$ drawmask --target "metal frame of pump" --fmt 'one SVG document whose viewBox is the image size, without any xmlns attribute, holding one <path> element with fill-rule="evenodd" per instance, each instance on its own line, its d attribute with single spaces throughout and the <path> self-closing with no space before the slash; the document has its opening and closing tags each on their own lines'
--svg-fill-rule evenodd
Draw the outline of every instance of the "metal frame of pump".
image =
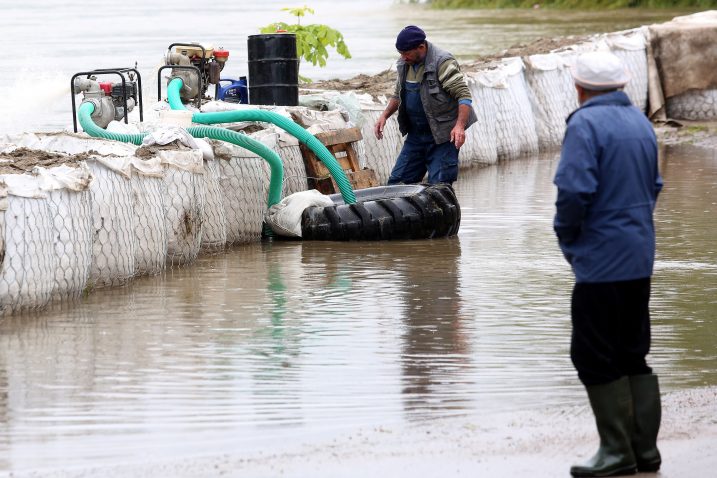
<svg viewBox="0 0 717 478">
<path fill-rule="evenodd" d="M 169 84 L 173 79 L 178 78 L 182 80 L 182 87 L 180 91 L 181 99 L 188 102 L 194 98 L 197 109 L 201 106 L 201 101 L 209 84 L 215 84 L 215 97 L 219 96 L 221 78 L 220 74 L 229 56 L 229 50 L 220 49 L 208 49 L 198 43 L 186 43 L 176 42 L 169 45 L 165 59 L 165 65 L 158 69 L 158 101 L 161 101 L 162 85 L 161 72 L 166 69 L 171 69 L 172 73 L 167 82 Z M 189 75 L 191 71 L 195 75 Z M 176 47 L 176 51 L 171 50 Z"/>
<path fill-rule="evenodd" d="M 94 104 L 93 120 L 104 128 L 113 120 L 119 121 L 124 118 L 125 123 L 128 124 L 128 115 L 138 104 L 140 113 L 140 122 L 143 121 L 143 105 L 141 76 L 137 68 L 114 68 L 98 69 L 74 74 L 71 79 L 70 84 L 74 132 L 78 132 L 77 119 L 76 94 L 84 93 L 82 103 L 89 102 Z M 98 77 L 104 75 L 115 75 L 120 77 L 121 83 L 102 82 L 98 81 Z"/>
</svg>

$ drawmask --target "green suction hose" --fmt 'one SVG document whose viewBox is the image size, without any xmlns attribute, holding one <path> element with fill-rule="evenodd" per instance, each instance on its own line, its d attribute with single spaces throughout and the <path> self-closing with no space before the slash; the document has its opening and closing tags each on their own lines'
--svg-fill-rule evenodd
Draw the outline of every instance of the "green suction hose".
<svg viewBox="0 0 717 478">
<path fill-rule="evenodd" d="M 91 116 L 95 109 L 95 105 L 90 100 L 82 103 L 79 109 L 78 114 L 80 124 L 83 130 L 91 136 L 96 137 L 123 142 L 131 143 L 137 145 L 141 145 L 143 139 L 148 133 L 129 134 L 109 132 L 95 124 L 91 117 Z"/>
<path fill-rule="evenodd" d="M 352 187 L 343 170 L 331 152 L 317 139 L 313 135 L 291 120 L 275 112 L 260 110 L 232 110 L 234 111 L 199 113 L 193 113 L 192 122 L 203 124 L 228 123 L 246 121 L 255 121 L 272 123 L 295 137 L 311 149 L 327 168 L 337 185 L 346 204 L 354 204 L 356 200 Z M 169 104 L 172 109 L 185 109 L 179 97 L 179 91 L 182 85 L 182 79 L 176 78 L 171 81 L 167 91 Z M 182 106 L 174 108 L 177 104 Z"/>
<path fill-rule="evenodd" d="M 181 101 L 180 92 L 183 86 L 183 80 L 180 78 L 175 78 L 170 81 L 167 87 L 167 95 L 169 104 L 172 110 L 185 110 L 187 109 Z"/>
<path fill-rule="evenodd" d="M 269 208 L 281 200 L 283 181 L 283 164 L 281 159 L 278 154 L 262 143 L 244 134 L 222 128 L 207 126 L 196 126 L 187 128 L 187 131 L 193 136 L 199 138 L 207 137 L 232 143 L 243 148 L 253 152 L 261 157 L 269 163 L 271 173 L 268 197 L 267 203 Z"/>
<path fill-rule="evenodd" d="M 255 153 L 269 163 L 271 173 L 267 204 L 269 208 L 281 200 L 283 181 L 283 165 L 281 159 L 277 154 L 262 143 L 248 136 L 232 131 L 221 128 L 207 126 L 189 127 L 187 130 L 193 137 L 202 138 L 206 137 L 229 142 Z M 109 132 L 97 126 L 91 118 L 95 105 L 90 102 L 83 102 L 78 110 L 79 121 L 84 131 L 91 136 L 96 137 L 141 145 L 144 138 L 148 133 L 126 134 Z"/>
</svg>

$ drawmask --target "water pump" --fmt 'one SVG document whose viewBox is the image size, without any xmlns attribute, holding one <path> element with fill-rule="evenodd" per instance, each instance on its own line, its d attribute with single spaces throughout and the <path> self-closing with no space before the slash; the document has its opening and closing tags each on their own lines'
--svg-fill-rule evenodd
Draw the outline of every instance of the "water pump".
<svg viewBox="0 0 717 478">
<path fill-rule="evenodd" d="M 139 103 L 140 109 L 140 121 L 142 121 L 142 105 L 141 78 L 136 68 L 122 68 L 120 69 L 102 69 L 78 73 L 73 76 L 71 81 L 72 91 L 72 106 L 75 132 L 77 132 L 75 95 L 83 93 L 83 103 L 90 102 L 95 106 L 94 111 L 91 117 L 95 123 L 102 128 L 106 128 L 112 120 L 119 121 L 123 119 L 128 122 L 127 116 Z M 98 77 L 108 75 L 119 76 L 120 81 L 100 81 Z"/>
<path fill-rule="evenodd" d="M 229 57 L 229 51 L 221 48 L 216 49 L 196 43 L 174 43 L 169 46 L 165 59 L 166 65 L 159 69 L 172 68 L 171 75 L 168 79 L 167 83 L 176 78 L 180 78 L 184 84 L 180 92 L 180 96 L 183 102 L 188 102 L 195 99 L 199 102 L 206 94 L 209 84 L 219 85 L 220 75 Z"/>
</svg>

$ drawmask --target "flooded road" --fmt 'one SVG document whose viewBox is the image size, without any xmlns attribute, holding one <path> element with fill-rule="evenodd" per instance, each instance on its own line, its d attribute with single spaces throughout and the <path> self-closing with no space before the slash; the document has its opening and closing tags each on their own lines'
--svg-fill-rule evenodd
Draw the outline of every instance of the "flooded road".
<svg viewBox="0 0 717 478">
<path fill-rule="evenodd" d="M 0 471 L 68 470 L 151 460 L 175 460 L 211 454 L 288 450 L 300 440 L 308 444 L 358 429 L 432 423 L 445 419 L 482 421 L 495 414 L 584 406 L 586 398 L 569 361 L 569 297 L 573 279 L 559 252 L 551 228 L 555 190 L 551 182 L 558 160 L 554 155 L 505 163 L 462 173 L 456 187 L 464 216 L 458 238 L 427 241 L 372 243 L 327 243 L 275 242 L 236 248 L 225 254 L 201 257 L 195 265 L 135 281 L 127 287 L 96 291 L 76 305 L 3 320 L 0 329 Z M 663 150 L 662 169 L 666 184 L 657 211 L 658 252 L 653 295 L 653 348 L 650 359 L 666 392 L 717 384 L 717 263 L 714 235 L 717 224 L 717 156 L 714 151 L 674 145 Z"/>
</svg>

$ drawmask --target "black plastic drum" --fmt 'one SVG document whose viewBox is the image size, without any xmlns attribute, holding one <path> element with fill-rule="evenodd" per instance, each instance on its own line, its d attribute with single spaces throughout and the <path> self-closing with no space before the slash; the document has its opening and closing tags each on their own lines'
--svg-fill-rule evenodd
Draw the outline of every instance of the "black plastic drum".
<svg viewBox="0 0 717 478">
<path fill-rule="evenodd" d="M 267 34 L 249 35 L 248 40 L 249 103 L 257 105 L 269 105 L 292 106 L 298 105 L 298 82 L 299 60 L 297 54 L 295 34 L 287 33 L 278 33 L 274 34 Z"/>
</svg>

